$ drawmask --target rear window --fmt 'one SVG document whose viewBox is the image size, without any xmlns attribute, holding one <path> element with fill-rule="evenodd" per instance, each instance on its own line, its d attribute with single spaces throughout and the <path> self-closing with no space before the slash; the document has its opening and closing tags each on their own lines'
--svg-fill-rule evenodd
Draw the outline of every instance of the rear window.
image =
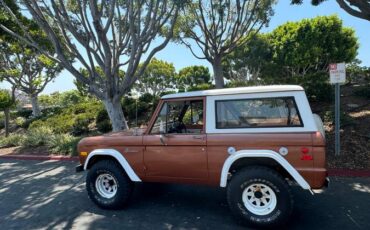
<svg viewBox="0 0 370 230">
<path fill-rule="evenodd" d="M 283 127 L 301 127 L 303 126 L 301 118 L 295 102 L 294 97 L 283 97 L 281 98 L 268 98 L 248 99 L 220 100 L 216 101 L 216 128 L 219 129 L 242 128 L 252 128 Z"/>
</svg>

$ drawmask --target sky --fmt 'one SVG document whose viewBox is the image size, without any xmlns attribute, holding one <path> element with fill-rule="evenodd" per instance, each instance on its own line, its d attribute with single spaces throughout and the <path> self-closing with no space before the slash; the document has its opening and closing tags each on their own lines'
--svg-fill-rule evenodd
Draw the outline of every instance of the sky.
<svg viewBox="0 0 370 230">
<path fill-rule="evenodd" d="M 318 6 L 313 6 L 309 4 L 309 0 L 304 1 L 305 3 L 301 5 L 290 5 L 289 0 L 280 0 L 274 8 L 276 13 L 272 17 L 268 27 L 262 29 L 262 32 L 268 32 L 273 30 L 280 25 L 285 23 L 288 21 L 298 21 L 305 18 L 312 18 L 318 16 L 337 14 L 343 21 L 344 26 L 351 27 L 354 29 L 359 40 L 360 45 L 357 58 L 362 61 L 362 65 L 370 66 L 370 22 L 365 20 L 354 17 L 350 15 L 340 8 L 337 3 L 333 0 L 326 1 Z M 186 47 L 178 44 L 170 43 L 163 50 L 156 54 L 156 58 L 173 63 L 177 71 L 178 70 L 189 65 L 203 65 L 208 67 L 212 73 L 211 65 L 207 61 L 196 59 Z M 74 89 L 73 76 L 68 71 L 64 70 L 59 75 L 54 81 L 48 84 L 42 94 L 47 94 L 58 91 L 62 92 L 67 90 Z M 9 88 L 9 84 L 5 83 L 0 83 L 0 88 Z"/>
</svg>

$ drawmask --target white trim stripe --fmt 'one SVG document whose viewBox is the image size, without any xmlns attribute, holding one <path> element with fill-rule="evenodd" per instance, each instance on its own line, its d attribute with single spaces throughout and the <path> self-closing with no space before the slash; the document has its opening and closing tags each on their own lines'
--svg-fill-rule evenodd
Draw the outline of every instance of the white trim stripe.
<svg viewBox="0 0 370 230">
<path fill-rule="evenodd" d="M 127 161 L 121 153 L 114 149 L 96 149 L 89 154 L 84 164 L 84 170 L 88 169 L 87 168 L 88 163 L 91 158 L 95 156 L 111 156 L 117 160 L 125 171 L 131 180 L 132 181 L 137 182 L 141 182 L 141 180 L 134 171 L 131 167 Z"/>
<path fill-rule="evenodd" d="M 230 155 L 225 161 L 222 169 L 220 183 L 220 187 L 226 187 L 227 185 L 227 180 L 229 171 L 233 163 L 242 158 L 269 158 L 274 160 L 282 166 L 294 179 L 303 189 L 307 190 L 311 190 L 310 186 L 307 182 L 298 172 L 287 160 L 277 153 L 273 151 L 269 150 L 240 150 L 235 153 Z"/>
</svg>

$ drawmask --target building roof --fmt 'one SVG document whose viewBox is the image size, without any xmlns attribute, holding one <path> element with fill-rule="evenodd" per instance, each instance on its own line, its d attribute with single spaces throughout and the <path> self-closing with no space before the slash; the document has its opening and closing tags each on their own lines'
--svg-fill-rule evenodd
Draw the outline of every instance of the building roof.
<svg viewBox="0 0 370 230">
<path fill-rule="evenodd" d="M 218 95 L 240 94 L 256 93 L 273 92 L 295 91 L 301 91 L 305 90 L 300 86 L 296 85 L 273 85 L 269 86 L 260 86 L 248 87 L 230 88 L 220 89 L 206 90 L 198 91 L 186 92 L 182 93 L 170 94 L 162 96 L 162 99 L 178 98 L 187 97 L 211 96 Z"/>
</svg>

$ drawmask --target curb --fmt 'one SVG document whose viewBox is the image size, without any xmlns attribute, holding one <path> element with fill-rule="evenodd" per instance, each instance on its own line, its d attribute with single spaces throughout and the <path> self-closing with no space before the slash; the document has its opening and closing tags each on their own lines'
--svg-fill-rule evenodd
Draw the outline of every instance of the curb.
<svg viewBox="0 0 370 230">
<path fill-rule="evenodd" d="M 24 160 L 32 160 L 45 161 L 49 160 L 64 161 L 79 161 L 79 157 L 73 156 L 51 156 L 33 155 L 2 155 L 1 157 L 0 155 L 0 159 L 5 159 Z"/>
</svg>

